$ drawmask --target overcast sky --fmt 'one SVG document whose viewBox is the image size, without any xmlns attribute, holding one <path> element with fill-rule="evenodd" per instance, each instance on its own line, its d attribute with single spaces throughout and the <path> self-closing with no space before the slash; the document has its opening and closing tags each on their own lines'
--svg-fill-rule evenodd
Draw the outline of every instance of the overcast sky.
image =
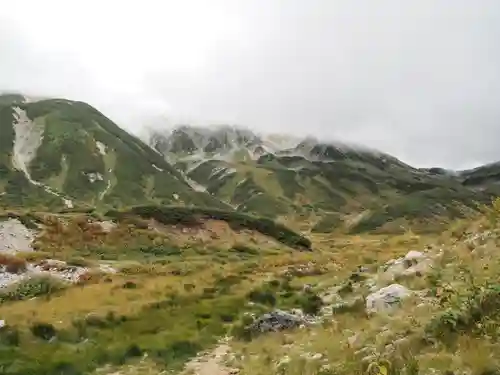
<svg viewBox="0 0 500 375">
<path fill-rule="evenodd" d="M 127 0 L 18 0 L 4 2 L 0 8 L 0 90 L 20 91 L 33 95 L 59 96 L 88 101 L 127 129 L 137 133 L 144 125 L 161 122 L 224 123 L 239 124 L 257 130 L 301 135 L 312 134 L 323 138 L 360 143 L 392 154 L 413 165 L 464 168 L 500 159 L 500 0 L 291 0 Z"/>
</svg>

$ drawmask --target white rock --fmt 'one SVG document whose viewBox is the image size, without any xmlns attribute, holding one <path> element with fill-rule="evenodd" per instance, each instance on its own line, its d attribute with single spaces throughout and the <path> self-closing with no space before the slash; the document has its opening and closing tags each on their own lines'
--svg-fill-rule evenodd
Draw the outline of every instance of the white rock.
<svg viewBox="0 0 500 375">
<path fill-rule="evenodd" d="M 105 154 L 106 156 L 106 145 L 101 142 L 97 141 L 96 144 L 96 145 L 98 149 L 100 154 L 104 156 Z"/>
<path fill-rule="evenodd" d="M 424 258 L 425 258 L 425 256 L 422 252 L 411 250 L 413 251 L 409 251 L 404 258 L 405 260 L 410 261 L 414 261 L 418 262 Z"/>
<path fill-rule="evenodd" d="M 404 299 L 411 295 L 411 291 L 405 287 L 399 284 L 392 284 L 388 286 L 368 295 L 366 299 L 366 309 L 368 313 L 388 312 L 398 305 Z"/>
<path fill-rule="evenodd" d="M 11 252 L 11 253 L 19 251 L 32 251 L 32 243 L 35 237 L 35 233 L 22 224 L 18 219 L 9 219 L 0 223 L 0 251 Z"/>
</svg>

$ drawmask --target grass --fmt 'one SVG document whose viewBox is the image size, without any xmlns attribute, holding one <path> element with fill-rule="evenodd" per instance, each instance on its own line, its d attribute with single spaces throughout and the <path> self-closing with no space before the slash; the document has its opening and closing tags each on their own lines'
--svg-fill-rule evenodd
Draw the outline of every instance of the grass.
<svg viewBox="0 0 500 375">
<path fill-rule="evenodd" d="M 114 372 L 141 374 L 180 370 L 184 363 L 201 351 L 209 349 L 222 337 L 248 325 L 246 313 L 259 313 L 277 308 L 288 309 L 299 307 L 314 315 L 320 307 L 316 296 L 351 279 L 358 266 L 368 266 L 372 272 L 388 260 L 431 245 L 434 250 L 444 249 L 435 269 L 424 277 L 398 281 L 414 290 L 425 291 L 425 298 L 434 301 L 423 305 L 418 297 L 407 299 L 393 315 L 368 317 L 359 303 L 313 327 L 257 336 L 248 341 L 233 340 L 234 365 L 247 375 L 342 374 L 365 373 L 369 364 L 381 360 L 390 362 L 394 374 L 416 374 L 430 371 L 481 374 L 500 366 L 499 328 L 497 281 L 500 275 L 500 260 L 497 254 L 500 210 L 498 205 L 486 211 L 486 217 L 458 223 L 445 232 L 437 234 L 406 232 L 400 235 L 351 235 L 316 233 L 310 235 L 313 252 L 294 251 L 273 241 L 251 241 L 257 234 L 238 233 L 226 221 L 224 230 L 211 232 L 224 217 L 219 211 L 185 210 L 134 211 L 145 218 L 120 219 L 117 226 L 108 233 L 97 224 L 89 221 L 93 216 L 75 212 L 56 215 L 16 213 L 19 217 L 29 217 L 45 225 L 35 244 L 39 252 L 18 255 L 18 259 L 37 262 L 37 257 L 50 257 L 84 265 L 96 265 L 104 261 L 118 268 L 119 272 L 85 284 L 54 288 L 35 283 L 14 288 L 16 298 L 5 298 L 0 304 L 0 315 L 8 325 L 0 334 L 0 366 L 6 374 L 109 374 Z M 368 293 L 367 288 L 355 285 L 343 295 L 345 300 Z M 490 231 L 490 237 L 467 242 L 470 233 Z M 164 222 L 162 226 L 148 227 L 150 216 Z M 204 226 L 203 231 L 189 231 L 192 223 Z M 304 290 L 304 284 L 311 284 L 310 293 Z M 18 262 L 8 258 L 5 265 Z"/>
<path fill-rule="evenodd" d="M 462 223 L 434 238 L 410 233 L 391 239 L 378 236 L 379 241 L 371 246 L 387 248 L 393 257 L 399 252 L 405 253 L 401 246 L 406 244 L 406 248 L 424 248 L 431 242 L 443 248 L 444 253 L 436 261 L 436 267 L 423 279 L 402 281 L 414 290 L 421 290 L 434 302 L 421 304 L 421 298 L 414 297 L 404 302 L 399 310 L 389 316 L 379 315 L 369 318 L 353 314 L 339 314 L 321 325 L 302 330 L 285 332 L 259 337 L 250 342 L 239 342 L 234 345 L 236 359 L 233 364 L 241 368 L 241 373 L 250 375 L 269 374 L 341 374 L 366 373 L 369 363 L 384 362 L 389 365 L 391 374 L 460 373 L 465 371 L 474 374 L 496 373 L 500 367 L 500 318 L 498 314 L 500 263 L 496 250 L 500 243 L 499 230 L 495 220 L 484 219 L 465 225 L 471 232 L 493 231 L 489 238 L 475 241 L 473 245 L 464 242 L 464 224 Z M 354 257 L 347 259 L 342 269 L 354 267 L 357 262 Z M 341 283 L 345 275 L 324 286 Z M 359 250 L 366 257 L 369 253 L 366 249 Z M 500 210 L 489 214 L 500 216 Z M 322 276 L 315 281 L 320 285 Z M 376 263 L 383 264 L 382 258 Z"/>
<path fill-rule="evenodd" d="M 305 262 L 311 258 L 311 253 L 287 250 L 257 242 L 252 245 L 237 240 L 232 247 L 223 249 L 199 247 L 184 248 L 175 244 L 175 236 L 150 229 L 139 224 L 120 223 L 109 233 L 103 232 L 99 225 L 88 221 L 90 217 L 80 213 L 67 213 L 58 215 L 36 214 L 37 223 L 43 223 L 46 230 L 41 232 L 35 244 L 37 252 L 19 255 L 21 261 L 35 262 L 46 257 L 94 265 L 106 259 L 120 269 L 119 273 L 93 283 L 57 288 L 48 287 L 44 280 L 35 280 L 12 288 L 0 304 L 0 314 L 9 326 L 13 336 L 5 340 L 13 343 L 0 348 L 0 366 L 9 374 L 35 374 L 87 373 L 108 368 L 124 368 L 137 365 L 137 356 L 147 352 L 152 368 L 179 369 L 183 362 L 201 350 L 215 343 L 218 337 L 225 335 L 240 318 L 242 313 L 252 309 L 249 305 L 248 293 L 264 284 L 268 271 L 281 272 L 291 264 Z M 288 300 L 288 305 L 299 306 L 303 301 Z M 293 287 L 301 291 L 299 283 Z"/>
</svg>

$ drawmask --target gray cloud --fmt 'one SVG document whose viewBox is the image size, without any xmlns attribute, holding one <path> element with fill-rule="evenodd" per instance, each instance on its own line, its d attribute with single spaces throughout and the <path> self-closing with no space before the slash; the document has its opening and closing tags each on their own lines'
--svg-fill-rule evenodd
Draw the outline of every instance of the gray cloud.
<svg viewBox="0 0 500 375">
<path fill-rule="evenodd" d="M 28 16 L 15 4 L 0 9 L 0 87 L 87 100 L 132 131 L 151 121 L 179 121 L 199 123 L 236 123 L 261 131 L 285 132 L 300 135 L 313 134 L 327 139 L 356 142 L 380 149 L 414 165 L 459 168 L 500 160 L 500 105 L 500 3 L 495 0 L 378 0 L 283 0 L 145 1 L 137 2 L 99 1 L 74 2 L 70 6 L 61 1 L 47 0 L 42 8 L 33 0 L 34 16 Z"/>
</svg>

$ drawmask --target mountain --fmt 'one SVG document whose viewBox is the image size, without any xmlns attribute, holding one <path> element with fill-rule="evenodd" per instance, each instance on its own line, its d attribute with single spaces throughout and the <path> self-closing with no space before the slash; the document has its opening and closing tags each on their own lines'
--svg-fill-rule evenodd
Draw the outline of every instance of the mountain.
<svg viewBox="0 0 500 375">
<path fill-rule="evenodd" d="M 180 126 L 169 132 L 155 132 L 150 135 L 150 144 L 187 177 L 206 188 L 209 193 L 230 204 L 237 210 L 272 217 L 286 217 L 315 223 L 315 229 L 321 231 L 341 227 L 356 231 L 389 227 L 393 230 L 405 227 L 410 222 L 424 225 L 439 222 L 444 218 L 459 217 L 476 210 L 478 203 L 489 202 L 497 190 L 489 184 L 480 190 L 471 185 L 473 176 L 486 174 L 483 170 L 474 172 L 452 172 L 440 168 L 418 169 L 404 163 L 393 156 L 367 148 L 338 143 L 322 142 L 314 138 L 292 139 L 275 135 L 271 138 L 256 134 L 246 129 L 228 126 L 218 126 L 207 128 Z"/>
<path fill-rule="evenodd" d="M 180 127 L 169 133 L 153 133 L 150 146 L 128 134 L 91 106 L 70 100 L 0 96 L 0 250 L 0 374 L 17 375 L 215 374 L 266 375 L 381 373 L 394 375 L 443 374 L 498 375 L 500 366 L 500 267 L 498 248 L 500 241 L 500 198 L 479 215 L 440 226 L 444 222 L 477 210 L 476 202 L 487 202 L 498 190 L 498 163 L 466 171 L 414 168 L 389 155 L 365 148 L 276 135 L 269 137 L 233 127 L 204 128 Z M 433 230 L 429 233 L 375 234 L 373 230 L 400 230 L 407 227 Z M 300 230 L 271 219 L 273 217 L 301 226 Z M 337 228 L 357 233 L 327 233 Z M 266 214 L 261 218 L 246 212 Z"/>
<path fill-rule="evenodd" d="M 4 207 L 21 206 L 67 207 L 80 206 L 122 206 L 146 203 L 224 206 L 220 201 L 203 192 L 195 191 L 178 171 L 169 164 L 163 157 L 137 138 L 127 133 L 100 112 L 86 103 L 61 99 L 31 99 L 16 95 L 0 95 L 0 202 Z"/>
</svg>

